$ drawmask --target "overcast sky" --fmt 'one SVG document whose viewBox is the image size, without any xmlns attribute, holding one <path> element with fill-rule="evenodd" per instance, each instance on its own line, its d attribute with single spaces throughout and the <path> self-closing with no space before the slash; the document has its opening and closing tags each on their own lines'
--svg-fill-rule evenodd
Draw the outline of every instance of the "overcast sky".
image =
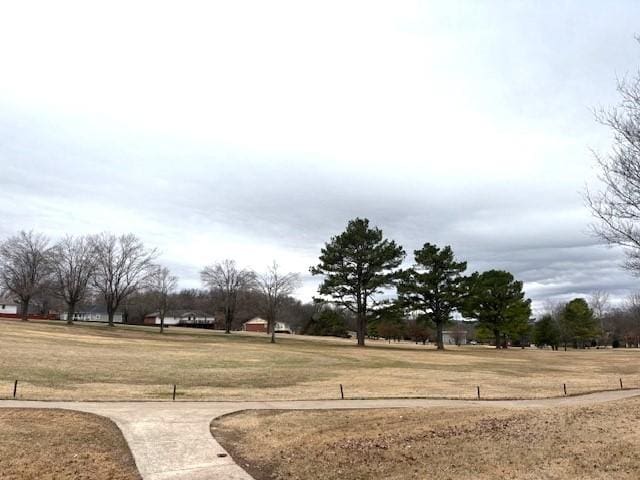
<svg viewBox="0 0 640 480">
<path fill-rule="evenodd" d="M 0 14 L 0 238 L 24 229 L 40 230 L 55 238 L 65 233 L 133 232 L 162 252 L 162 260 L 178 274 L 184 287 L 199 287 L 199 269 L 225 257 L 259 270 L 276 258 L 285 270 L 303 272 L 305 282 L 297 296 L 310 300 L 318 281 L 307 276 L 325 240 L 342 231 L 351 217 L 367 217 L 411 252 L 426 242 L 450 245 L 472 270 L 509 269 L 520 279 L 539 310 L 547 299 L 565 299 L 603 289 L 620 298 L 640 288 L 638 280 L 621 269 L 622 253 L 606 247 L 589 233 L 590 216 L 580 194 L 597 174 L 591 149 L 604 153 L 611 147 L 610 131 L 594 122 L 593 107 L 616 104 L 616 76 L 634 75 L 640 65 L 640 47 L 633 38 L 640 30 L 640 1 L 375 1 L 129 2 L 3 2 Z"/>
</svg>

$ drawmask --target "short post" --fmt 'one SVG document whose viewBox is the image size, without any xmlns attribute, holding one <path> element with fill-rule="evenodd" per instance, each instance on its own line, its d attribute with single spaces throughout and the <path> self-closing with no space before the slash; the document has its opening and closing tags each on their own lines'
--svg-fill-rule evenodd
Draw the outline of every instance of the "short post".
<svg viewBox="0 0 640 480">
<path fill-rule="evenodd" d="M 343 386 L 344 385 L 340 384 L 340 389 L 341 399 L 344 400 L 344 393 Z"/>
<path fill-rule="evenodd" d="M 480 391 L 480 386 L 477 386 L 477 398 L 479 399 L 481 398 Z"/>
<path fill-rule="evenodd" d="M 623 383 L 622 378 L 619 379 L 620 384 L 620 388 L 622 391 L 623 387 Z"/>
<path fill-rule="evenodd" d="M 173 388 L 173 401 L 175 401 L 176 395 L 176 386 L 174 383 Z"/>
<path fill-rule="evenodd" d="M 14 383 L 13 394 L 13 398 L 16 398 L 17 392 L 17 390 L 18 380 L 15 380 Z"/>
<path fill-rule="evenodd" d="M 567 393 L 566 383 L 563 384 L 564 394 L 566 397 Z"/>
</svg>

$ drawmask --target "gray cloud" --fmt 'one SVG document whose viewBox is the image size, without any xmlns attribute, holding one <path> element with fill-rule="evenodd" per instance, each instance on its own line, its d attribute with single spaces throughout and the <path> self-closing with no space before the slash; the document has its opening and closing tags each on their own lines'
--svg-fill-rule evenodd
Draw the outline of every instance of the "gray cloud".
<svg viewBox="0 0 640 480">
<path fill-rule="evenodd" d="M 205 263 L 232 256 L 242 263 L 260 269 L 275 257 L 287 268 L 306 273 L 301 298 L 310 298 L 317 281 L 306 274 L 324 242 L 342 230 L 350 217 L 365 216 L 404 246 L 409 254 L 426 242 L 452 245 L 459 257 L 469 261 L 470 269 L 506 268 L 523 280 L 538 309 L 549 299 L 565 299 L 603 288 L 619 299 L 636 289 L 636 279 L 621 269 L 622 251 L 608 248 L 588 233 L 591 220 L 580 194 L 587 182 L 595 185 L 590 148 L 605 152 L 610 143 L 609 133 L 594 122 L 591 107 L 615 102 L 615 75 L 636 70 L 639 50 L 632 41 L 640 6 L 633 2 L 612 2 L 604 13 L 599 2 L 575 2 L 549 5 L 460 2 L 410 4 L 379 10 L 364 3 L 340 16 L 319 12 L 309 16 L 295 10 L 303 24 L 284 23 L 275 10 L 264 14 L 270 29 L 260 24 L 239 33 L 232 27 L 244 11 L 202 11 L 202 18 L 219 18 L 219 28 L 204 29 L 195 43 L 188 28 L 174 50 L 168 49 L 162 28 L 149 27 L 149 59 L 177 67 L 159 74 L 155 67 L 141 68 L 137 36 L 125 30 L 125 43 L 112 46 L 128 70 L 108 55 L 96 55 L 87 61 L 105 75 L 81 69 L 62 53 L 51 53 L 60 63 L 53 76 L 40 76 L 20 58 L 48 61 L 26 37 L 0 82 L 0 214 L 0 237 L 31 227 L 49 234 L 133 231 L 163 252 L 163 260 L 180 275 L 183 286 L 198 286 L 198 272 Z M 174 12 L 158 11 L 158 16 L 171 25 Z M 322 21 L 333 28 L 335 38 L 327 39 Z M 88 34 L 86 49 L 100 41 Z M 227 41 L 227 50 L 215 49 L 221 39 Z M 15 11 L 15 26 L 24 12 Z M 210 53 L 218 62 L 204 61 Z M 359 21 L 366 10 L 369 22 Z"/>
</svg>

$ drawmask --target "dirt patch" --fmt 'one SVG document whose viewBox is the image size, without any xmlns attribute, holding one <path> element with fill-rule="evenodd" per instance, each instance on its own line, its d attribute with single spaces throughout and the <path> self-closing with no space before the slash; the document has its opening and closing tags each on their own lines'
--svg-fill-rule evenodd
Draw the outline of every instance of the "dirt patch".
<svg viewBox="0 0 640 480">
<path fill-rule="evenodd" d="M 115 424 L 108 419 L 87 413 L 49 409 L 19 409 L 1 408 L 0 413 L 0 478 L 7 480 L 53 480 L 64 479 L 87 480 L 137 480 L 141 479 L 130 451 L 120 431 Z"/>
<path fill-rule="evenodd" d="M 332 411 L 251 411 L 225 417 L 212 423 L 212 433 L 242 466 L 258 480 L 289 479 L 293 480 L 406 479 L 488 479 L 505 478 L 522 480 L 545 479 L 640 479 L 640 433 L 635 426 L 640 418 L 640 398 L 594 406 L 518 410 L 500 409 L 464 409 L 458 408 Z"/>
</svg>

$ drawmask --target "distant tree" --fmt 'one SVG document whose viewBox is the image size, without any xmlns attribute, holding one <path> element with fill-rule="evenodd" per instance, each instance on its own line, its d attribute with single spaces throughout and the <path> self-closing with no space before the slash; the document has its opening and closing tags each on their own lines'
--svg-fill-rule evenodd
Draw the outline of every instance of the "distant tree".
<svg viewBox="0 0 640 480">
<path fill-rule="evenodd" d="M 597 337 L 600 333 L 597 322 L 585 299 L 581 298 L 577 298 L 567 303 L 560 318 L 560 328 L 565 341 L 565 349 L 567 338 L 571 339 L 576 347 L 584 347 L 586 343 Z"/>
<path fill-rule="evenodd" d="M 288 296 L 295 292 L 301 282 L 297 273 L 281 273 L 278 264 L 274 261 L 267 269 L 265 273 L 257 276 L 256 281 L 257 287 L 262 292 L 264 312 L 268 323 L 266 328 L 271 335 L 271 343 L 276 343 L 275 330 L 275 326 L 283 303 Z"/>
<path fill-rule="evenodd" d="M 444 326 L 450 321 L 453 311 L 460 308 L 463 297 L 465 280 L 462 274 L 467 268 L 466 262 L 456 262 L 451 246 L 446 246 L 441 249 L 427 242 L 421 249 L 414 251 L 415 259 L 415 266 L 401 273 L 397 288 L 400 303 L 410 310 L 421 313 L 436 326 L 436 341 L 438 350 L 444 350 L 443 334 Z"/>
<path fill-rule="evenodd" d="M 28 321 L 29 306 L 30 302 L 35 295 L 42 293 L 51 272 L 51 251 L 48 237 L 38 233 L 23 231 L 7 239 L 0 244 L 0 282 L 4 290 L 18 298 L 21 304 L 21 316 L 23 321 Z"/>
<path fill-rule="evenodd" d="M 92 246 L 89 238 L 81 236 L 80 237 L 66 236 L 55 245 L 52 250 L 52 290 L 54 295 L 66 304 L 67 312 L 67 323 L 72 324 L 77 305 L 83 301 L 88 294 L 90 281 L 95 271 L 95 259 Z"/>
<path fill-rule="evenodd" d="M 425 322 L 421 322 L 414 319 L 412 319 L 407 322 L 406 333 L 414 342 L 418 343 L 420 342 L 424 344 L 433 336 L 433 332 Z"/>
<path fill-rule="evenodd" d="M 129 234 L 118 236 L 108 233 L 101 233 L 90 238 L 94 254 L 96 265 L 95 273 L 92 278 L 93 286 L 105 301 L 108 317 L 109 326 L 113 326 L 114 315 L 118 308 L 128 297 L 142 289 L 146 284 L 153 270 L 153 262 L 157 255 L 157 251 L 148 249 L 144 245 L 135 235 Z"/>
<path fill-rule="evenodd" d="M 617 106 L 607 109 L 600 109 L 597 113 L 597 120 L 613 132 L 613 145 L 608 155 L 595 155 L 600 168 L 600 179 L 605 187 L 599 192 L 586 192 L 587 203 L 598 222 L 593 226 L 595 233 L 610 244 L 620 246 L 625 250 L 627 257 L 626 268 L 636 273 L 640 273 L 640 74 L 630 79 L 623 79 L 618 82 L 617 89 L 621 99 Z"/>
<path fill-rule="evenodd" d="M 313 313 L 302 331 L 303 334 L 308 335 L 326 336 L 347 337 L 348 335 L 345 315 L 339 309 L 323 307 L 320 311 Z"/>
<path fill-rule="evenodd" d="M 533 337 L 535 345 L 539 347 L 547 346 L 551 346 L 553 350 L 557 350 L 560 342 L 560 333 L 557 321 L 551 314 L 546 314 L 534 324 Z"/>
<path fill-rule="evenodd" d="M 368 335 L 371 337 L 382 337 L 386 339 L 394 339 L 398 340 L 403 337 L 406 331 L 406 321 L 404 317 L 404 307 L 398 302 L 389 302 L 382 305 L 371 312 L 371 317 L 368 323 Z"/>
<path fill-rule="evenodd" d="M 461 311 L 465 317 L 477 319 L 480 325 L 492 332 L 496 343 L 496 348 L 506 347 L 508 336 L 518 336 L 523 329 L 528 327 L 528 323 L 531 312 L 530 300 L 525 299 L 522 282 L 515 280 L 512 274 L 505 271 L 491 270 L 480 274 L 476 272 L 467 279 L 466 283 L 467 293 Z"/>
<path fill-rule="evenodd" d="M 201 277 L 202 281 L 209 289 L 218 291 L 221 293 L 224 312 L 225 324 L 225 333 L 230 333 L 235 316 L 238 298 L 241 294 L 255 285 L 256 275 L 252 270 L 238 268 L 235 261 L 227 259 L 206 267 L 201 272 Z"/>
<path fill-rule="evenodd" d="M 324 275 L 324 279 L 318 290 L 320 295 L 330 297 L 334 303 L 353 312 L 357 318 L 357 344 L 364 347 L 367 330 L 368 313 L 371 306 L 376 304 L 376 297 L 385 288 L 392 286 L 396 277 L 394 270 L 400 265 L 405 255 L 404 249 L 393 241 L 383 238 L 383 233 L 378 227 L 370 228 L 368 219 L 357 218 L 348 222 L 346 230 L 329 241 L 321 251 L 318 265 L 309 269 L 313 275 Z"/>
<path fill-rule="evenodd" d="M 154 265 L 151 269 L 148 281 L 149 289 L 160 318 L 160 333 L 164 333 L 165 317 L 170 307 L 171 296 L 177 288 L 178 278 L 172 274 L 168 268 L 158 265 Z"/>
</svg>

